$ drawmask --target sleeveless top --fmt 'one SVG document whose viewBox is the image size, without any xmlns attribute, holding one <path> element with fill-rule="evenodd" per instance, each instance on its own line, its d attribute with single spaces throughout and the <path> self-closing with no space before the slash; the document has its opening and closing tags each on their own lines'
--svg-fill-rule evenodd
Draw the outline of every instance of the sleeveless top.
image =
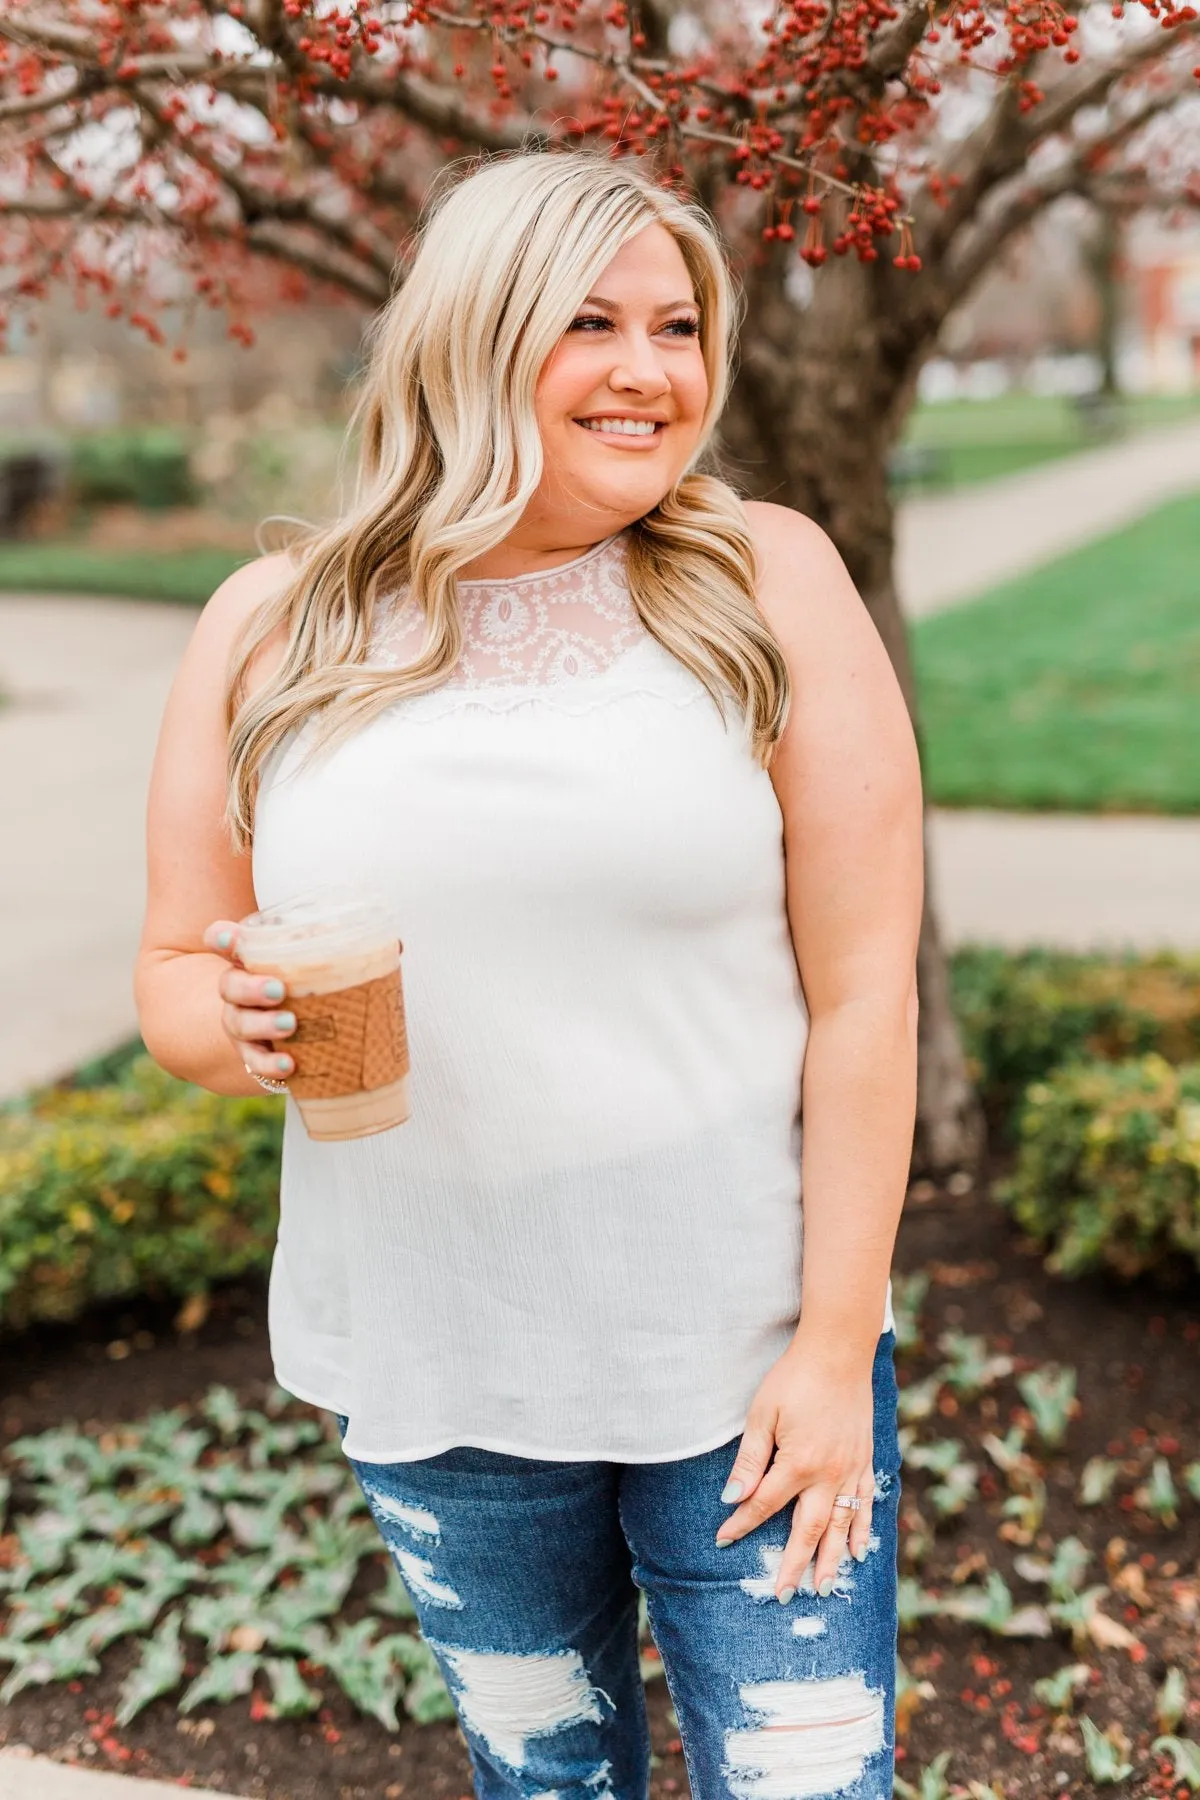
<svg viewBox="0 0 1200 1800">
<path fill-rule="evenodd" d="M 433 692 L 400 699 L 342 743 L 299 765 L 308 727 L 293 732 L 265 761 L 253 825 L 253 881 L 260 908 L 331 880 L 384 893 L 396 914 L 411 1065 L 411 1117 L 399 1127 L 354 1141 L 310 1141 L 292 1099 L 286 1102 L 279 1233 L 270 1279 L 269 1322 L 276 1377 L 286 1390 L 349 1418 L 346 1453 L 368 1463 L 419 1459 L 462 1445 L 550 1460 L 672 1461 L 717 1447 L 740 1433 L 753 1392 L 796 1329 L 801 1291 L 800 1084 L 808 1022 L 786 914 L 781 810 L 730 693 L 725 726 L 707 689 L 641 624 L 623 579 L 628 533 L 617 533 L 566 565 L 517 577 L 459 580 L 465 648 L 448 681 Z M 402 586 L 377 624 L 370 661 L 402 667 L 420 653 L 424 619 Z"/>
</svg>

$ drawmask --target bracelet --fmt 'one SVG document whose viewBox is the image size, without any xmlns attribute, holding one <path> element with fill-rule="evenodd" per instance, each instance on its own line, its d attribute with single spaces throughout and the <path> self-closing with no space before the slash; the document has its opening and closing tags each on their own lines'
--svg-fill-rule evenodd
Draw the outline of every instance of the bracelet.
<svg viewBox="0 0 1200 1800">
<path fill-rule="evenodd" d="M 282 1094 L 287 1094 L 289 1090 L 286 1082 L 275 1081 L 262 1076 L 252 1069 L 244 1062 L 245 1071 L 263 1088 L 271 1093 Z"/>
</svg>

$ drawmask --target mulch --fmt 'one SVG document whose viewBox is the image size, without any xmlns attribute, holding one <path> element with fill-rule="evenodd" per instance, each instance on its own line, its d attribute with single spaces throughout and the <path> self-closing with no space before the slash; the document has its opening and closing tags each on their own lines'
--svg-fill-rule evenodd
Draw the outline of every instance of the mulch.
<svg viewBox="0 0 1200 1800">
<path fill-rule="evenodd" d="M 910 1197 L 898 1245 L 897 1271 L 926 1270 L 932 1281 L 922 1312 L 923 1343 L 902 1361 L 902 1382 L 919 1381 L 942 1361 L 936 1341 L 943 1330 L 983 1334 L 990 1351 L 1013 1356 L 1019 1371 L 1052 1360 L 1077 1368 L 1080 1406 L 1061 1451 L 1042 1455 L 1047 1493 L 1045 1519 L 1032 1544 L 1014 1544 L 1004 1506 L 1009 1491 L 979 1440 L 1028 1420 L 1010 1377 L 970 1401 L 943 1391 L 927 1435 L 958 1437 L 983 1470 L 978 1496 L 960 1516 L 936 1522 L 924 1500 L 933 1476 L 905 1473 L 902 1568 L 935 1594 L 950 1594 L 999 1570 L 1023 1604 L 1046 1597 L 1013 1571 L 1017 1558 L 1049 1555 L 1072 1534 L 1094 1554 L 1087 1581 L 1109 1584 L 1103 1610 L 1129 1634 L 1122 1647 L 996 1636 L 955 1621 L 928 1618 L 900 1641 L 907 1672 L 920 1684 L 904 1701 L 898 1772 L 913 1782 L 938 1753 L 950 1752 L 948 1779 L 966 1796 L 973 1782 L 1006 1800 L 1092 1794 L 1077 1722 L 1036 1703 L 1030 1684 L 1074 1661 L 1095 1671 L 1076 1707 L 1128 1745 L 1137 1773 L 1119 1789 L 1130 1800 L 1187 1792 L 1167 1778 L 1168 1763 L 1153 1754 L 1156 1691 L 1172 1665 L 1191 1677 L 1193 1696 L 1178 1733 L 1200 1735 L 1196 1664 L 1200 1505 L 1185 1497 L 1174 1526 L 1139 1509 L 1134 1495 L 1154 1456 L 1166 1456 L 1175 1471 L 1200 1456 L 1200 1342 L 1195 1289 L 1052 1280 L 1000 1211 L 978 1195 L 956 1196 L 925 1182 Z M 359 1714 L 336 1689 L 315 1719 L 254 1720 L 245 1701 L 182 1718 L 170 1699 L 156 1701 L 119 1733 L 112 1724 L 118 1690 L 136 1652 L 126 1641 L 105 1654 L 102 1674 L 82 1683 L 22 1691 L 0 1720 L 0 1740 L 70 1761 L 268 1800 L 464 1800 L 471 1792 L 466 1753 L 456 1725 L 402 1723 L 395 1734 Z M 271 1379 L 262 1289 L 232 1287 L 219 1291 L 201 1327 L 181 1338 L 172 1327 L 172 1309 L 146 1302 L 99 1311 L 70 1328 L 41 1328 L 7 1342 L 0 1357 L 0 1443 L 74 1419 L 86 1427 L 132 1420 L 147 1412 L 193 1401 L 216 1382 L 238 1390 Z M 647 1687 L 655 1754 L 651 1800 L 689 1793 L 664 1683 Z M 1083 1509 L 1075 1499 L 1080 1468 L 1098 1454 L 1122 1464 L 1111 1502 Z"/>
</svg>

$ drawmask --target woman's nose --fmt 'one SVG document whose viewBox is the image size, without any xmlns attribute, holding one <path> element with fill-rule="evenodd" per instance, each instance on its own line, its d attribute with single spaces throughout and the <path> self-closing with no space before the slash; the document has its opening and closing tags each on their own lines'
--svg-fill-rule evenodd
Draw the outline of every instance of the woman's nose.
<svg viewBox="0 0 1200 1800">
<path fill-rule="evenodd" d="M 643 391 L 662 393 L 670 388 L 670 380 L 657 349 L 647 338 L 623 342 L 610 375 L 610 385 L 614 387 L 635 386 Z"/>
</svg>

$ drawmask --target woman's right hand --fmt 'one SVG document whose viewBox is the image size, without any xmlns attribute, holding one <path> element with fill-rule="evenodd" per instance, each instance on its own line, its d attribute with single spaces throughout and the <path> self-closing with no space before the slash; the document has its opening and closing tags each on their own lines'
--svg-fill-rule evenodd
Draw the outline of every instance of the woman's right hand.
<svg viewBox="0 0 1200 1800">
<path fill-rule="evenodd" d="M 295 1072 L 294 1059 L 279 1048 L 278 1040 L 287 1038 L 296 1028 L 295 1014 L 280 1005 L 286 998 L 286 989 L 280 978 L 251 975 L 237 963 L 238 922 L 218 919 L 208 927 L 203 936 L 205 948 L 228 959 L 230 966 L 221 972 L 218 986 L 223 1002 L 221 1023 L 243 1064 L 254 1074 L 278 1081 Z"/>
</svg>

